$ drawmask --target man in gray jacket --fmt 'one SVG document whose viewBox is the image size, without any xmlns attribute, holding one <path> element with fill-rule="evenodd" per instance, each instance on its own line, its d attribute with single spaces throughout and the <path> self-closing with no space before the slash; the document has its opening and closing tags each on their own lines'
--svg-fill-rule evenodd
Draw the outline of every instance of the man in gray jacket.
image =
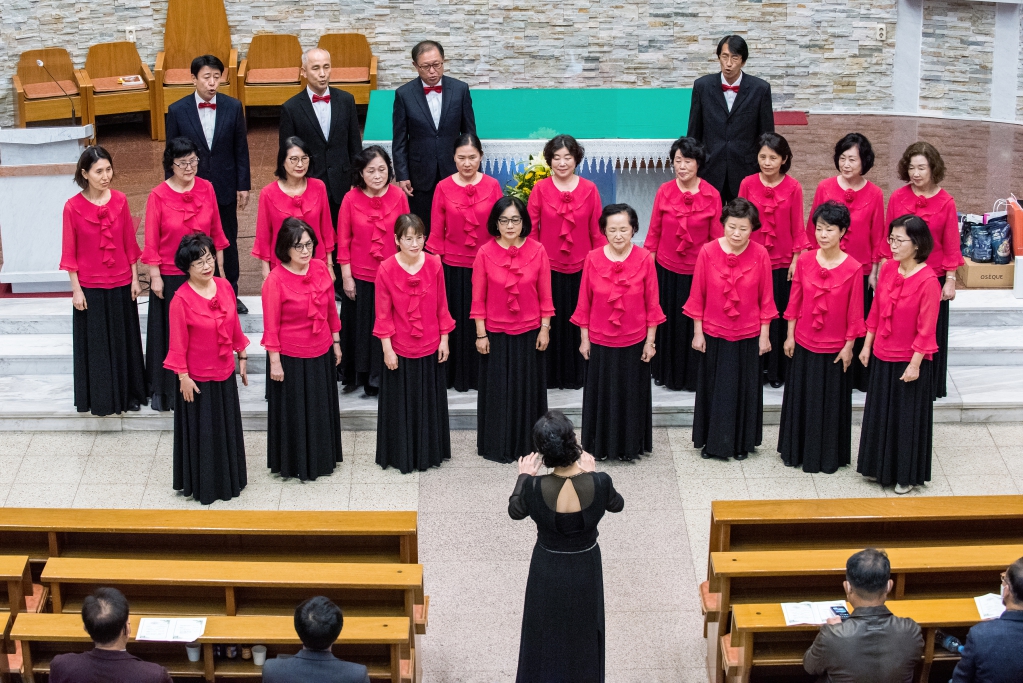
<svg viewBox="0 0 1023 683">
<path fill-rule="evenodd" d="M 296 631 L 304 647 L 295 656 L 281 656 L 265 661 L 262 679 L 265 683 L 370 683 L 367 668 L 362 665 L 341 660 L 331 654 L 331 647 L 340 634 L 343 624 L 343 616 L 340 608 L 326 597 L 318 596 L 301 603 L 296 610 L 294 618 Z"/>
<path fill-rule="evenodd" d="M 912 619 L 895 617 L 883 604 L 894 583 L 890 579 L 890 563 L 884 550 L 866 549 L 851 556 L 847 562 L 846 579 L 843 585 L 853 612 L 844 622 L 837 616 L 822 627 L 813 644 L 804 655 L 803 666 L 808 673 L 819 676 L 819 683 L 912 683 L 916 665 L 920 662 L 924 645 L 920 627 Z"/>
</svg>

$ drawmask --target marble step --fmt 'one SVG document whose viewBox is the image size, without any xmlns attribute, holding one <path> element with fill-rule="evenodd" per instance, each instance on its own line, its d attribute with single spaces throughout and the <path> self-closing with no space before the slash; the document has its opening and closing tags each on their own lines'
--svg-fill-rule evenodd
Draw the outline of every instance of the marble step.
<svg viewBox="0 0 1023 683">
<path fill-rule="evenodd" d="M 1023 326 L 1000 326 L 996 327 L 949 327 L 949 356 L 948 363 L 950 367 L 979 366 L 994 366 L 1023 365 Z"/>
</svg>

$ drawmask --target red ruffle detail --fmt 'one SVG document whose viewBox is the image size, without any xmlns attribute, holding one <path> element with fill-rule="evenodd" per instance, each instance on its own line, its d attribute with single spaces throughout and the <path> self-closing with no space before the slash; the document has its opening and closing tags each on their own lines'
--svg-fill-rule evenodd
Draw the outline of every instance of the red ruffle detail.
<svg viewBox="0 0 1023 683">
<path fill-rule="evenodd" d="M 325 290 L 321 287 L 317 287 L 312 277 L 311 273 L 307 273 L 303 278 L 302 282 L 309 294 L 307 306 L 307 315 L 312 322 L 313 328 L 313 335 L 318 336 L 322 331 L 327 322 L 327 316 L 325 311 L 324 298 Z"/>
<path fill-rule="evenodd" d="M 232 351 L 233 339 L 231 332 L 227 327 L 227 312 L 220 304 L 219 297 L 216 294 L 208 303 L 211 316 L 214 319 L 218 338 L 218 353 L 221 358 L 230 355 Z"/>
<path fill-rule="evenodd" d="M 851 189 L 845 189 L 843 197 L 844 201 L 847 205 L 851 205 L 854 201 L 856 196 L 856 192 Z"/>
<path fill-rule="evenodd" d="M 738 307 L 740 299 L 737 289 L 737 284 L 743 273 L 738 269 L 739 261 L 738 256 L 734 254 L 727 254 L 726 261 L 728 271 L 720 273 L 724 281 L 723 293 L 725 298 L 724 309 L 724 313 L 734 320 L 741 316 Z"/>
<path fill-rule="evenodd" d="M 621 326 L 621 319 L 624 315 L 625 311 L 624 296 L 627 292 L 629 287 L 629 279 L 625 271 L 625 264 L 621 261 L 611 262 L 611 266 L 605 276 L 610 282 L 612 286 L 611 292 L 608 298 L 608 303 L 612 305 L 612 312 L 608 322 L 618 327 Z"/>
<path fill-rule="evenodd" d="M 407 318 L 412 328 L 410 333 L 413 338 L 420 338 L 423 336 L 424 330 L 422 319 L 422 312 L 420 306 L 425 290 L 422 286 L 422 281 L 418 274 L 416 275 L 409 275 L 406 282 L 406 292 L 409 296 L 409 302 L 407 312 Z"/>
<path fill-rule="evenodd" d="M 824 326 L 824 319 L 825 315 L 828 311 L 827 296 L 832 289 L 830 279 L 831 274 L 830 270 L 822 267 L 819 271 L 819 277 L 823 282 L 816 285 L 816 289 L 814 293 L 814 307 L 812 313 L 812 327 L 816 330 L 821 330 Z"/>
<path fill-rule="evenodd" d="M 368 220 L 373 224 L 373 229 L 371 237 L 371 255 L 378 261 L 382 261 L 388 256 L 385 252 L 386 238 L 389 231 L 383 221 L 384 215 L 384 210 L 382 197 L 369 197 L 369 212 L 367 215 Z"/>
<path fill-rule="evenodd" d="M 775 240 L 777 236 L 775 215 L 778 205 L 775 188 L 770 187 L 764 187 L 764 200 L 760 209 L 760 215 L 762 223 L 761 230 L 764 236 L 763 241 L 763 246 L 770 252 L 775 244 Z"/>
<path fill-rule="evenodd" d="M 560 193 L 560 201 L 557 206 L 557 213 L 562 219 L 561 229 L 559 237 L 561 238 L 560 251 L 565 254 L 570 254 L 574 245 L 574 240 L 572 235 L 576 226 L 573 203 L 574 196 L 572 192 L 565 191 Z"/>
<path fill-rule="evenodd" d="M 678 227 L 676 231 L 676 236 L 679 241 L 675 251 L 680 255 L 684 255 L 693 243 L 688 228 L 688 218 L 694 213 L 695 197 L 694 193 L 688 192 L 682 194 L 681 204 L 674 205 Z"/>
<path fill-rule="evenodd" d="M 518 298 L 520 293 L 519 284 L 522 274 L 521 266 L 517 264 L 517 257 L 520 251 L 518 247 L 512 245 L 506 250 L 507 259 L 501 266 L 509 270 L 509 276 L 506 280 L 505 286 L 507 297 L 506 301 L 509 311 L 513 313 L 519 312 L 520 308 Z"/>
<path fill-rule="evenodd" d="M 99 242 L 103 255 L 103 263 L 108 267 L 113 267 L 115 263 L 115 255 L 117 251 L 117 246 L 114 241 L 112 226 L 112 221 L 108 206 L 102 206 L 98 208 L 96 213 L 99 225 Z"/>
<path fill-rule="evenodd" d="M 880 324 L 878 332 L 879 335 L 886 338 L 892 334 L 892 320 L 897 302 L 901 297 L 904 284 L 906 279 L 897 272 L 895 276 L 889 280 L 888 293 L 889 295 L 880 313 Z"/>
</svg>

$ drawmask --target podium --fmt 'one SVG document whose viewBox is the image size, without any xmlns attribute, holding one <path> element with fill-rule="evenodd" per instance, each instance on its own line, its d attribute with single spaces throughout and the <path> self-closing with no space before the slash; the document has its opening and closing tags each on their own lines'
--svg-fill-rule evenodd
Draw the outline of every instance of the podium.
<svg viewBox="0 0 1023 683">
<path fill-rule="evenodd" d="M 0 245 L 3 255 L 3 265 L 0 269 L 0 283 L 10 283 L 13 293 L 56 292 L 70 292 L 70 282 L 66 273 L 59 270 L 62 240 L 62 220 L 64 203 L 81 190 L 73 181 L 77 162 L 86 143 L 93 135 L 93 125 L 71 127 L 0 129 Z"/>
</svg>

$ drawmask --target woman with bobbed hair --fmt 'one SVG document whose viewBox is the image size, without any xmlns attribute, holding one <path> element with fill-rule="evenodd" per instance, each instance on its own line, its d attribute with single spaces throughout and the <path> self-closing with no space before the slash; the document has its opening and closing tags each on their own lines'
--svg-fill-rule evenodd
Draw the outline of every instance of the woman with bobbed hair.
<svg viewBox="0 0 1023 683">
<path fill-rule="evenodd" d="M 692 347 L 694 321 L 682 311 L 690 295 L 697 257 L 705 244 L 722 235 L 720 222 L 721 199 L 717 189 L 697 175 L 706 161 L 706 150 L 700 142 L 690 137 L 681 137 L 672 144 L 669 152 L 676 178 L 663 184 L 656 193 L 644 248 L 655 255 L 661 308 L 667 320 L 658 327 L 655 339 L 658 350 L 651 363 L 651 372 L 656 384 L 673 391 L 695 391 L 702 358 Z"/>
<path fill-rule="evenodd" d="M 537 526 L 537 541 L 533 550 L 526 590 L 516 682 L 521 683 L 544 681 L 570 681 L 603 682 L 605 670 L 604 596 L 601 553 L 597 541 L 597 527 L 605 512 L 618 513 L 624 508 L 624 499 L 614 488 L 609 474 L 596 472 L 594 459 L 579 446 L 571 423 L 562 412 L 555 410 L 544 414 L 532 428 L 532 438 L 536 451 L 519 460 L 519 476 L 509 502 L 509 515 L 516 521 L 530 516 Z M 550 474 L 536 477 L 541 467 L 553 468 Z"/>
</svg>

